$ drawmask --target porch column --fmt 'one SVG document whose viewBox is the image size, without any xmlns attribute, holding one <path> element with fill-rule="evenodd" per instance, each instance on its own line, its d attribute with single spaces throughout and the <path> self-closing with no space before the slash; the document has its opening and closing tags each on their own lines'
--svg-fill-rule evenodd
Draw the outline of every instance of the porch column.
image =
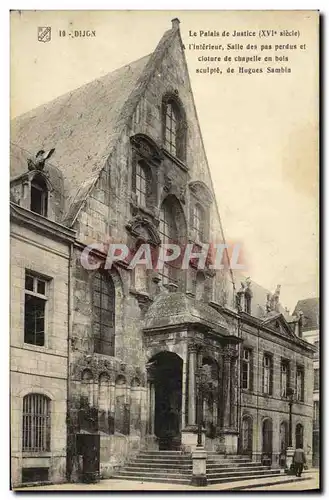
<svg viewBox="0 0 329 500">
<path fill-rule="evenodd" d="M 230 384 L 231 386 L 230 409 L 230 427 L 235 429 L 237 426 L 237 404 L 236 406 L 237 398 L 237 360 L 235 356 L 234 357 L 235 352 L 234 350 L 233 356 L 231 358 L 231 380 Z"/>
<path fill-rule="evenodd" d="M 155 419 L 155 392 L 154 381 L 149 379 L 148 384 L 148 401 L 149 405 L 148 424 L 148 432 L 150 435 L 154 435 L 155 427 L 154 429 Z"/>
<path fill-rule="evenodd" d="M 188 425 L 196 425 L 196 376 L 195 378 L 197 355 L 197 350 L 196 346 L 192 345 L 193 346 L 189 346 L 189 356 L 188 371 L 189 375 L 188 380 Z"/>
<path fill-rule="evenodd" d="M 229 349 L 225 348 L 223 358 L 223 415 L 222 420 L 224 429 L 230 428 L 230 422 L 231 418 L 230 413 L 231 413 L 230 409 L 231 405 L 231 353 Z"/>
</svg>

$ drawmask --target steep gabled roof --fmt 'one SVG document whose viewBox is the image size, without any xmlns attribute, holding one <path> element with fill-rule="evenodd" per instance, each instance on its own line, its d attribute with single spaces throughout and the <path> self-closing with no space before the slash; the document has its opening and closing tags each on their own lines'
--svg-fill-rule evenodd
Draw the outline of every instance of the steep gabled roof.
<svg viewBox="0 0 329 500">
<path fill-rule="evenodd" d="M 303 331 L 316 330 L 319 328 L 319 298 L 309 298 L 307 299 L 299 300 L 296 306 L 293 314 L 297 316 L 300 311 L 304 312 L 303 313 Z"/>
<path fill-rule="evenodd" d="M 89 191 L 98 179 L 100 173 L 111 154 L 124 128 L 132 114 L 152 75 L 178 30 L 177 26 L 165 32 L 153 53 L 114 71 L 99 79 L 93 81 L 54 100 L 12 120 L 11 127 L 11 140 L 15 149 L 22 148 L 22 155 L 12 155 L 11 168 L 11 176 L 16 177 L 27 170 L 27 155 L 32 155 L 41 149 L 56 148 L 51 163 L 62 171 L 65 181 L 66 214 L 64 219 L 67 224 L 72 224 Z"/>
</svg>

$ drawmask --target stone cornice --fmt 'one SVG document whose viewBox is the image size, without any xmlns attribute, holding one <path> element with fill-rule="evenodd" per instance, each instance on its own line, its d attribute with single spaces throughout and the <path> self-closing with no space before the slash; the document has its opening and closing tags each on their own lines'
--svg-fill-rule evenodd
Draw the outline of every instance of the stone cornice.
<svg viewBox="0 0 329 500">
<path fill-rule="evenodd" d="M 13 202 L 10 202 L 10 216 L 11 220 L 28 228 L 48 236 L 53 239 L 55 238 L 70 243 L 75 242 L 76 236 L 76 231 L 56 222 L 51 220 L 20 206 Z"/>
</svg>

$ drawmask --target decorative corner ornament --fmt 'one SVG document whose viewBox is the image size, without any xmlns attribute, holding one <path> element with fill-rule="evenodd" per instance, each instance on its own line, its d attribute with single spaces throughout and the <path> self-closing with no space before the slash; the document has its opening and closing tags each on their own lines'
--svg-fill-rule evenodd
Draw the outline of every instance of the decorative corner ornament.
<svg viewBox="0 0 329 500">
<path fill-rule="evenodd" d="M 28 170 L 31 171 L 36 170 L 43 171 L 44 167 L 45 167 L 45 163 L 53 154 L 56 148 L 52 148 L 51 150 L 46 153 L 44 150 L 40 150 L 36 153 L 35 158 L 28 158 L 27 160 L 28 166 Z"/>
</svg>

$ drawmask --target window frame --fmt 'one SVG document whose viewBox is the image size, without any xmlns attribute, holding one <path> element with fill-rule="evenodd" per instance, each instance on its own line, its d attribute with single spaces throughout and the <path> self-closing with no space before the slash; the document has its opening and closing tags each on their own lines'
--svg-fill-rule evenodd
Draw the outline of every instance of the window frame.
<svg viewBox="0 0 329 500">
<path fill-rule="evenodd" d="M 177 243 L 178 235 L 177 224 L 176 226 L 175 218 L 168 206 L 163 204 L 160 209 L 159 235 L 161 240 L 161 244 L 172 243 Z M 177 279 L 172 275 L 175 274 L 176 268 L 172 263 L 176 261 L 170 261 L 168 262 L 164 262 L 162 269 L 157 270 L 160 277 L 162 285 L 167 285 L 171 282 L 177 283 Z"/>
<path fill-rule="evenodd" d="M 49 293 L 49 285 L 50 279 L 45 277 L 38 273 L 26 269 L 24 279 L 24 325 L 23 340 L 25 345 L 32 346 L 43 347 L 47 347 L 47 335 L 48 331 L 47 324 L 48 309 Z M 41 344 L 35 342 L 31 342 L 27 341 L 27 333 L 26 329 L 27 315 L 27 301 L 26 299 L 27 295 L 43 301 L 43 343 Z M 26 287 L 26 281 L 29 276 L 33 281 L 32 291 Z M 38 283 L 44 283 L 44 293 L 38 293 Z M 34 338 L 38 334 L 34 331 Z"/>
<path fill-rule="evenodd" d="M 135 189 L 136 199 L 138 206 L 142 208 L 146 208 L 148 204 L 147 201 L 149 192 L 148 188 L 148 184 L 150 181 L 148 176 L 147 168 L 141 159 L 136 162 L 135 175 Z M 143 189 L 141 188 L 141 184 L 143 184 Z"/>
<path fill-rule="evenodd" d="M 273 357 L 272 355 L 268 353 L 264 353 L 263 356 L 263 394 L 267 396 L 269 396 L 273 395 Z M 268 388 L 265 387 L 265 370 L 268 371 Z M 269 360 L 269 364 L 267 367 L 265 361 L 265 360 Z"/>
<path fill-rule="evenodd" d="M 186 131 L 187 127 L 186 122 L 186 116 L 185 111 L 177 91 L 174 93 L 165 94 L 162 100 L 162 126 L 163 148 L 171 157 L 184 165 L 186 158 Z M 170 122 L 168 127 L 168 121 Z M 173 129 L 175 126 L 175 132 Z"/>
<path fill-rule="evenodd" d="M 203 242 L 204 236 L 205 215 L 203 207 L 198 203 L 195 203 L 193 207 L 193 213 L 192 228 L 195 239 L 199 242 Z"/>
<path fill-rule="evenodd" d="M 249 391 L 253 390 L 252 389 L 251 371 L 252 367 L 252 349 L 251 349 L 247 347 L 243 347 L 242 354 L 242 367 L 241 386 L 242 390 Z M 246 388 L 244 385 L 244 366 L 246 366 L 247 379 L 245 380 L 247 381 Z M 245 356 L 248 352 L 248 359 L 245 358 Z"/>
<path fill-rule="evenodd" d="M 283 359 L 281 360 L 280 371 L 280 389 L 281 397 L 283 398 L 287 398 L 287 393 L 288 389 L 290 386 L 290 363 L 287 359 Z M 283 368 L 285 368 L 286 369 L 285 374 L 286 380 L 285 385 L 285 389 L 283 386 Z"/>
<path fill-rule="evenodd" d="M 296 370 L 296 401 L 303 402 L 304 402 L 305 398 L 305 371 L 303 366 L 299 365 L 297 365 Z M 300 395 L 299 392 L 299 386 L 298 375 L 301 374 Z"/>
<path fill-rule="evenodd" d="M 31 212 L 35 213 L 47 218 L 49 209 L 49 189 L 45 180 L 42 176 L 41 178 L 39 173 L 31 179 L 30 188 L 30 206 L 29 208 Z M 32 210 L 33 198 L 33 194 L 32 190 L 35 190 L 41 193 L 40 196 L 40 201 L 41 209 L 40 211 Z"/>
<path fill-rule="evenodd" d="M 98 354 L 114 357 L 115 355 L 116 314 L 116 300 L 115 285 L 112 276 L 98 270 L 93 277 L 92 284 L 93 328 L 94 336 L 94 352 Z M 102 306 L 103 299 L 105 302 L 105 296 L 110 308 L 107 309 Z M 111 319 L 102 321 L 103 316 L 109 315 Z M 99 304 L 96 305 L 96 295 L 99 294 Z M 96 288 L 96 283 L 99 279 L 99 288 Z M 103 293 L 104 287 L 109 293 Z"/>
<path fill-rule="evenodd" d="M 42 393 L 30 392 L 23 397 L 22 420 L 22 436 L 21 440 L 22 452 L 25 454 L 32 454 L 47 453 L 51 452 L 52 447 L 51 444 L 52 431 L 51 426 L 51 415 L 52 411 L 51 404 L 51 399 L 46 395 Z M 36 406 L 47 410 L 38 414 L 35 410 Z M 30 441 L 31 445 L 30 446 L 25 443 Z M 38 445 L 34 444 L 38 441 Z M 33 406 L 33 412 L 31 409 Z"/>
</svg>

